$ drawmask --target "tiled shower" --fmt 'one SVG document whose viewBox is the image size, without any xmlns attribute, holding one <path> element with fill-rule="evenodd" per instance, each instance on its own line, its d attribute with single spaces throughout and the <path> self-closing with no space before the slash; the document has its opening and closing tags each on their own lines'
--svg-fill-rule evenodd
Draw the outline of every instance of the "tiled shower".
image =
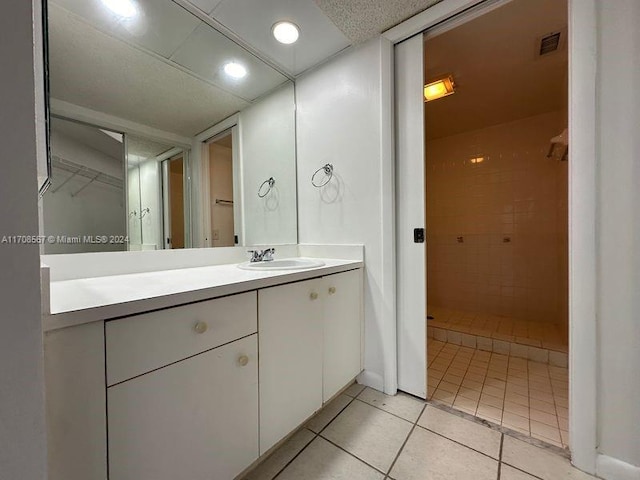
<svg viewBox="0 0 640 480">
<path fill-rule="evenodd" d="M 568 162 L 563 159 L 567 147 L 558 144 L 552 151 L 550 141 L 567 127 L 566 112 L 560 110 L 537 115 L 464 133 L 429 140 L 426 145 L 427 253 L 428 397 L 433 401 L 489 421 L 515 432 L 564 448 L 569 445 L 568 432 Z"/>
<path fill-rule="evenodd" d="M 426 144 L 427 160 L 427 284 L 429 336 L 435 339 L 566 367 L 567 361 L 568 310 L 568 161 L 562 161 L 565 146 L 557 146 L 549 158 L 550 140 L 567 127 L 566 111 L 554 111 L 443 138 L 430 139 Z"/>
</svg>

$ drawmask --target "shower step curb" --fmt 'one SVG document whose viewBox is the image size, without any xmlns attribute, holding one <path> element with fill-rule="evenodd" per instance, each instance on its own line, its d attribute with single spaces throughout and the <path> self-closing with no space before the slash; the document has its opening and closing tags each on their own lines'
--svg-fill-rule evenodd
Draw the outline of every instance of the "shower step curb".
<svg viewBox="0 0 640 480">
<path fill-rule="evenodd" d="M 536 347 L 514 342 L 495 339 L 489 337 L 459 332 L 431 326 L 427 326 L 427 336 L 432 339 L 444 342 L 468 347 L 480 350 L 503 354 L 560 367 L 568 367 L 568 353 L 544 348 Z"/>
</svg>

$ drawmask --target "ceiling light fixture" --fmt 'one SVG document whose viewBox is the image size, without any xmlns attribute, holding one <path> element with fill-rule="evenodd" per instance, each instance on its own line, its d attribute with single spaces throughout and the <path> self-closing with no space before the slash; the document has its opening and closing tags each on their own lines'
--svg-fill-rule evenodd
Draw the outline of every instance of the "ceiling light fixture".
<svg viewBox="0 0 640 480">
<path fill-rule="evenodd" d="M 298 40 L 299 36 L 299 27 L 291 22 L 285 21 L 280 21 L 273 25 L 272 30 L 273 35 L 277 41 L 283 44 L 289 45 L 294 43 Z"/>
<path fill-rule="evenodd" d="M 424 86 L 424 97 L 427 102 L 441 98 L 455 93 L 455 84 L 452 76 L 450 75 L 445 77 L 434 81 L 429 83 Z"/>
<path fill-rule="evenodd" d="M 235 79 L 239 79 L 243 78 L 248 74 L 247 70 L 244 66 L 239 63 L 235 62 L 230 62 L 224 65 L 224 72 L 229 76 Z"/>
<path fill-rule="evenodd" d="M 132 18 L 138 14 L 138 8 L 133 0 L 102 0 L 102 3 L 114 13 L 119 16 L 125 18 Z"/>
</svg>

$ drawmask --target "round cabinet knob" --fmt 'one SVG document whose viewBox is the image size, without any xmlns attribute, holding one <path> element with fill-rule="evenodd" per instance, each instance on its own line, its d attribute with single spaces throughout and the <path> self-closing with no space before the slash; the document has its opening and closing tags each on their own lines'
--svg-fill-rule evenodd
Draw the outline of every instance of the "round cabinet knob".
<svg viewBox="0 0 640 480">
<path fill-rule="evenodd" d="M 328 292 L 331 296 L 332 295 L 336 293 L 336 287 L 329 287 Z"/>
<path fill-rule="evenodd" d="M 199 322 L 195 325 L 194 329 L 198 334 L 202 334 L 206 332 L 208 328 L 208 326 L 206 322 Z"/>
<path fill-rule="evenodd" d="M 246 355 L 242 355 L 238 357 L 238 364 L 243 367 L 247 365 L 249 362 L 249 357 Z"/>
<path fill-rule="evenodd" d="M 319 299 L 318 298 L 318 293 L 316 292 L 312 292 L 310 295 L 310 299 L 313 300 Z"/>
</svg>

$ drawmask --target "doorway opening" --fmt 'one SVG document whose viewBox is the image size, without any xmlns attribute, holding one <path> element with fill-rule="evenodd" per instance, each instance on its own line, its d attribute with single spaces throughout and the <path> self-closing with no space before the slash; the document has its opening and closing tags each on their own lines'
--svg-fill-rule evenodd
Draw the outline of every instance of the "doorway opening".
<svg viewBox="0 0 640 480">
<path fill-rule="evenodd" d="M 569 448 L 568 427 L 568 96 L 567 1 L 550 0 L 514 0 L 463 22 L 457 21 L 438 26 L 424 33 L 426 259 L 427 395 L 430 400 L 562 448 Z"/>
<path fill-rule="evenodd" d="M 208 143 L 209 171 L 210 230 L 211 246 L 216 247 L 234 246 L 239 242 L 235 232 L 234 207 L 234 167 L 233 128 L 215 137 Z"/>
</svg>

